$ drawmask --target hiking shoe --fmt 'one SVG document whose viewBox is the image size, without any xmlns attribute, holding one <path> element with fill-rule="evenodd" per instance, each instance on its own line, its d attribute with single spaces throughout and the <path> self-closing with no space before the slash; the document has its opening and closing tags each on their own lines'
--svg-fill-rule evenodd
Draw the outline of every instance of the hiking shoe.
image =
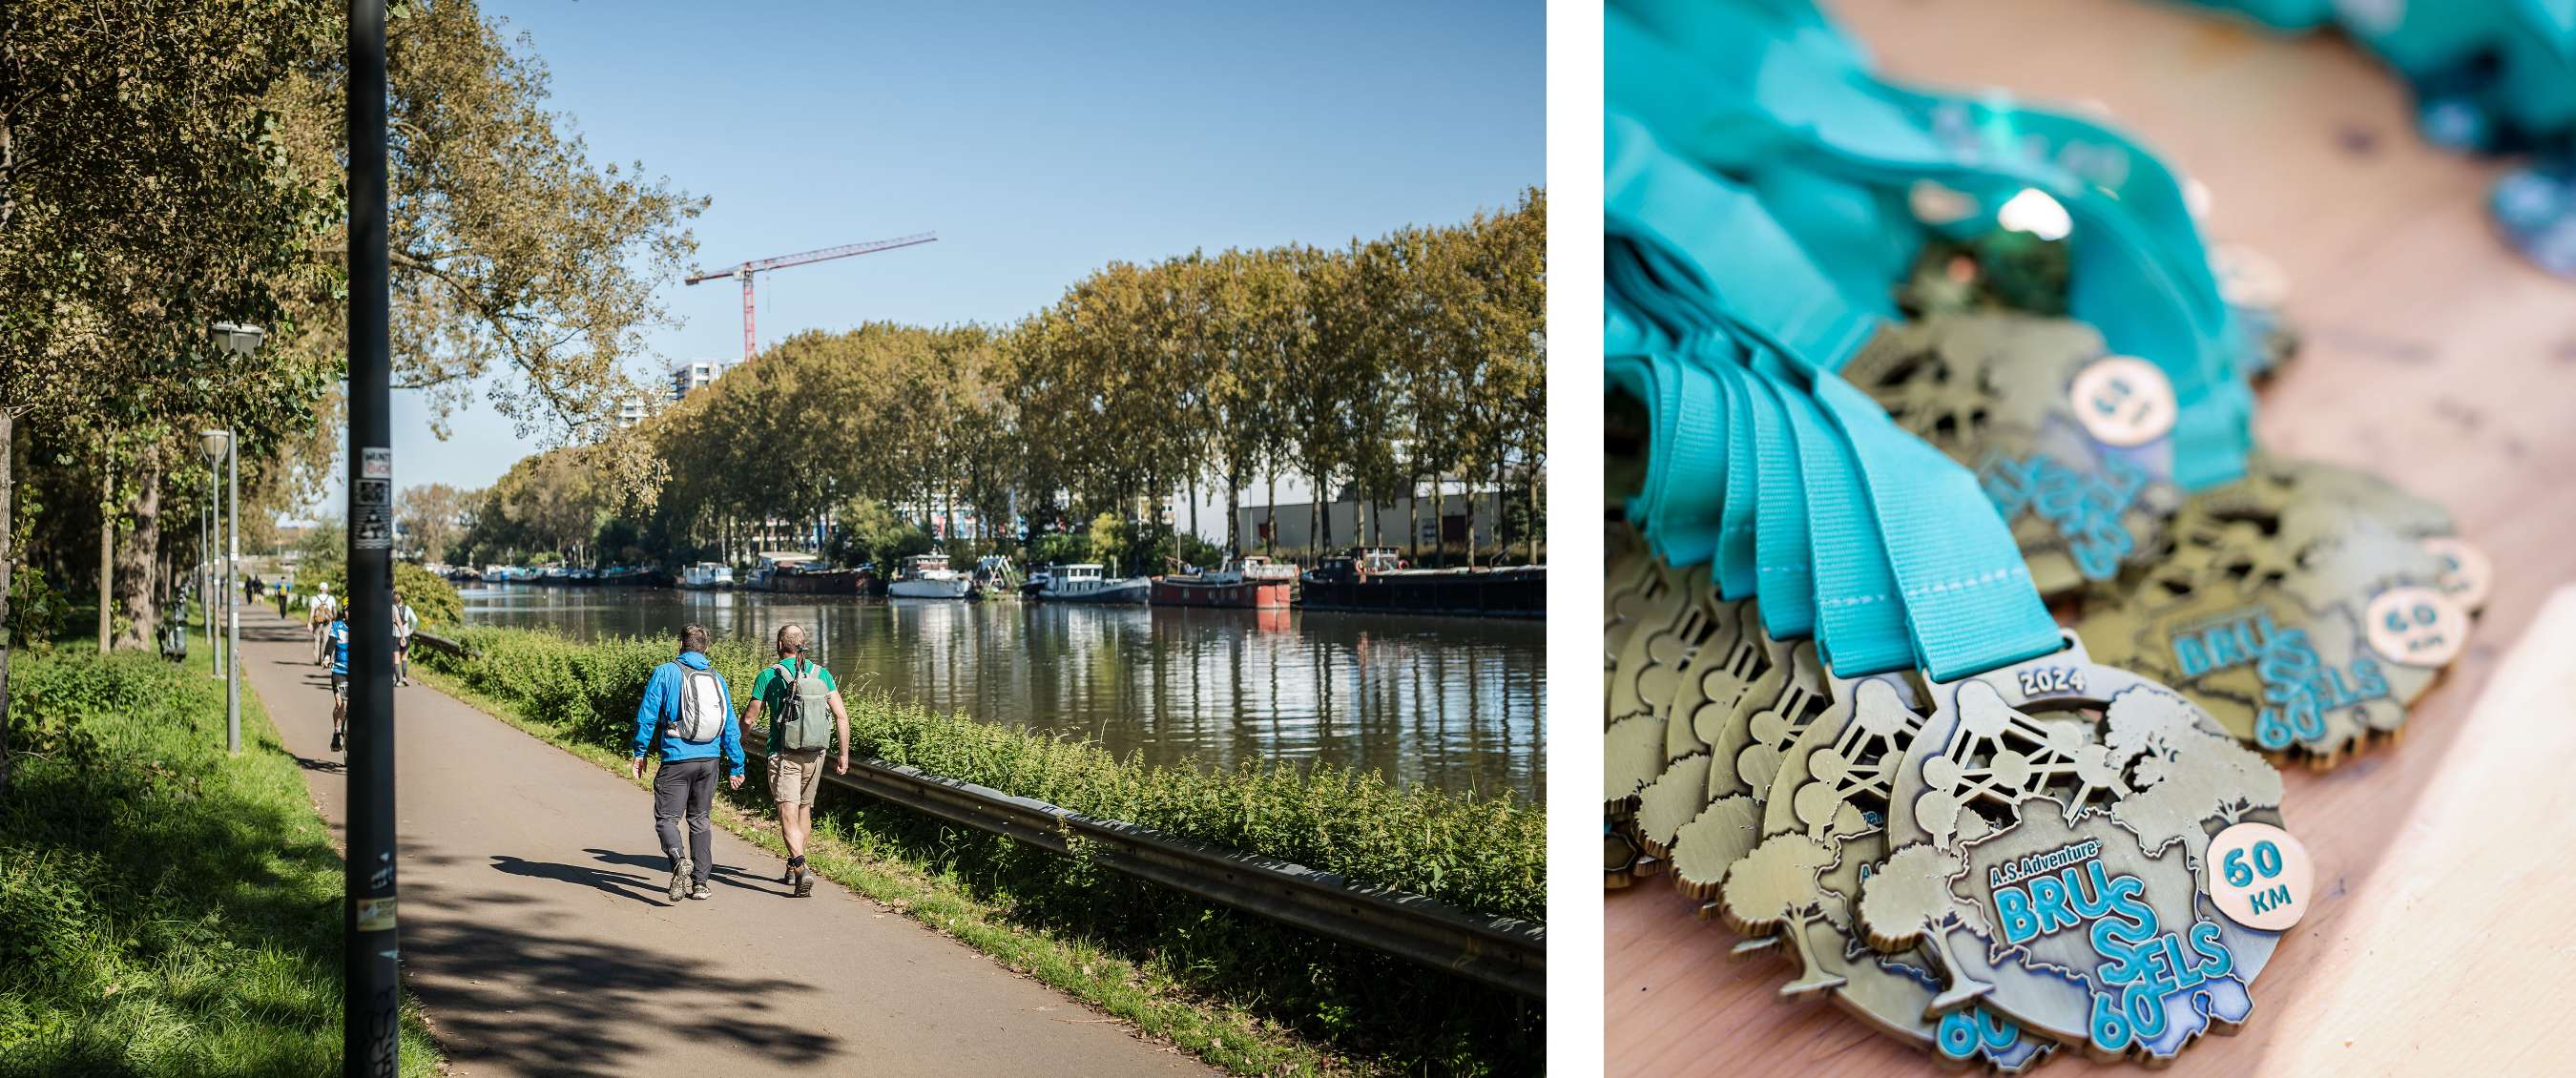
<svg viewBox="0 0 2576 1078">
<path fill-rule="evenodd" d="M 814 885 L 814 875 L 810 869 L 801 869 L 796 871 L 796 879 L 794 885 L 794 895 L 801 898 L 810 896 Z"/>
<path fill-rule="evenodd" d="M 705 884 L 698 884 L 687 895 L 688 899 L 699 900 L 711 899 L 713 893 Z"/>
<path fill-rule="evenodd" d="M 336 752 L 342 751 L 344 743 L 344 732 L 339 730 L 335 730 L 332 736 L 330 747 L 330 751 Z"/>
<path fill-rule="evenodd" d="M 675 903 L 681 900 L 688 892 L 693 867 L 690 859 L 684 856 L 675 859 L 673 871 L 667 887 L 668 900 Z"/>
</svg>

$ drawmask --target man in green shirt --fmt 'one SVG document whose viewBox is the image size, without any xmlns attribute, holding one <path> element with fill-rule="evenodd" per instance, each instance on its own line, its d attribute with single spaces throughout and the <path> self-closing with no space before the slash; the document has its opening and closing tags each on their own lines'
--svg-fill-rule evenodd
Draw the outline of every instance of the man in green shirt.
<svg viewBox="0 0 2576 1078">
<path fill-rule="evenodd" d="M 805 748 L 790 748 L 784 717 L 805 713 L 827 701 L 838 751 L 834 773 L 846 773 L 848 767 L 849 733 L 846 709 L 831 673 L 805 657 L 806 633 L 800 625 L 781 626 L 775 642 L 779 660 L 758 675 L 744 723 L 757 722 L 765 711 L 772 716 L 767 735 L 767 763 L 772 794 L 779 813 L 783 840 L 790 854 L 785 878 L 799 898 L 810 895 L 814 880 L 805 866 L 804 850 L 812 827 L 812 806 L 818 789 L 825 746 L 813 738 Z M 812 699 L 810 693 L 800 693 L 800 682 L 817 681 L 825 694 L 820 702 Z"/>
</svg>

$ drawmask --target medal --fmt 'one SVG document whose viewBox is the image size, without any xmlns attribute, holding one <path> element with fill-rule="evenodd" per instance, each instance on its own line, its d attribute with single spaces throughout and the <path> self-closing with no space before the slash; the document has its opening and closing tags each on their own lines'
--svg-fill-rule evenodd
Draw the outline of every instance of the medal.
<svg viewBox="0 0 2576 1078">
<path fill-rule="evenodd" d="M 2465 640 L 2469 614 L 2445 589 L 2445 561 L 2425 544 L 2449 528 L 2446 515 L 2379 482 L 2340 470 L 2257 457 L 2245 480 L 2191 498 L 2169 527 L 2163 557 L 2130 582 L 2123 596 L 2087 612 L 2077 627 L 2089 650 L 2102 660 L 2155 677 L 2189 696 L 2233 735 L 2269 753 L 2298 756 L 2313 766 L 2329 768 L 2373 741 L 2394 737 L 2404 726 L 2409 705 L 2428 689 Z M 2465 575 L 2454 567 L 2449 583 L 2466 589 Z"/>
<path fill-rule="evenodd" d="M 1781 992 L 1792 997 L 1824 992 L 1870 1025 L 1959 1061 L 1982 1056 L 2004 1072 L 2020 1070 L 2045 1054 L 2041 1042 L 2021 1036 L 2015 1024 L 1978 1008 L 1935 1007 L 1938 981 L 1926 966 L 1870 948 L 1860 936 L 1857 907 L 1869 874 L 1885 853 L 1885 798 L 1897 762 L 1921 728 L 1910 677 L 1878 675 L 1859 679 L 1834 678 L 1830 705 L 1805 729 L 1786 753 L 1762 807 L 1762 839 L 1727 873 L 1721 908 L 1728 924 L 1749 936 L 1784 938 L 1802 968 Z"/>
<path fill-rule="evenodd" d="M 2042 595 L 2055 595 L 2116 576 L 2122 567 L 2152 557 L 2162 521 L 2179 505 L 2180 493 L 2171 482 L 2175 404 L 2172 386 L 2151 363 L 2109 354 L 2098 333 L 2081 323 L 2011 314 L 1975 314 L 1938 318 L 1891 328 L 1843 369 L 1846 378 L 1871 393 L 1899 425 L 1976 472 L 1981 487 L 2007 522 Z"/>
<path fill-rule="evenodd" d="M 2209 833 L 2245 821 L 2278 826 L 2281 785 L 2277 772 L 2181 695 L 2122 669 L 2094 663 L 2071 637 L 2066 651 L 1931 687 L 1932 711 L 1896 769 L 1886 829 L 1891 852 L 1886 870 L 1864 885 L 1860 912 L 1872 943 L 1928 957 L 1947 985 L 1935 1009 L 1974 1001 L 2099 1055 L 2168 1059 L 2201 1033 L 2242 1023 L 2252 1011 L 2247 988 L 2269 959 L 2278 934 L 2231 921 L 2209 904 Z"/>
</svg>

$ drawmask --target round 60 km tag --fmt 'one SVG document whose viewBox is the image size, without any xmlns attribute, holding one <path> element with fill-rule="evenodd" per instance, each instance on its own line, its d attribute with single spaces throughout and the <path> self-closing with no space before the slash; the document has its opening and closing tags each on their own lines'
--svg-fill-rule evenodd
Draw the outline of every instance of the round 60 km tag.
<svg viewBox="0 0 2576 1078">
<path fill-rule="evenodd" d="M 2465 643 L 2469 618 L 2461 606 L 2435 587 L 2406 586 L 2388 589 L 2372 599 L 2364 613 L 2365 634 L 2372 649 L 2391 661 L 2412 665 L 2438 667 L 2450 663 Z"/>
<path fill-rule="evenodd" d="M 2170 431 L 2177 417 L 2177 400 L 2170 382 L 2159 368 L 2144 360 L 2125 356 L 2110 356 L 2087 365 L 2075 376 L 2070 387 L 2070 403 L 2080 422 L 2097 441 L 2116 447 L 2134 447 L 2154 441 Z"/>
<path fill-rule="evenodd" d="M 2302 843 L 2280 827 L 2260 822 L 2243 822 L 2222 830 L 2209 845 L 2210 898 L 2229 919 L 2247 928 L 2263 931 L 2285 931 L 2301 921 L 2313 894 L 2314 867 Z"/>
</svg>

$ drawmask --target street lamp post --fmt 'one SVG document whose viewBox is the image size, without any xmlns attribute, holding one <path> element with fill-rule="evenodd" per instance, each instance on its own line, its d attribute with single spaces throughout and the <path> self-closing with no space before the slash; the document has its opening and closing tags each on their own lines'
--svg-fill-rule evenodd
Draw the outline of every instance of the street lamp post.
<svg viewBox="0 0 2576 1078">
<path fill-rule="evenodd" d="M 207 641 L 207 648 L 211 661 L 215 650 L 215 620 L 213 612 L 214 592 L 213 577 L 214 567 L 213 506 L 211 497 L 209 504 L 201 505 L 199 539 L 200 559 L 198 575 L 200 611 Z M 210 661 L 210 671 L 217 669 Z"/>
<path fill-rule="evenodd" d="M 223 572 L 219 588 L 226 612 L 226 639 L 217 654 L 227 680 L 227 750 L 237 756 L 240 750 L 239 687 L 239 566 L 238 445 L 234 431 L 202 431 L 205 451 L 211 460 L 219 446 L 225 457 L 224 502 L 230 513 L 224 528 Z M 257 325 L 217 322 L 208 327 L 218 346 L 232 358 L 251 355 L 264 340 L 265 330 Z"/>
<path fill-rule="evenodd" d="M 201 447 L 212 463 L 220 455 L 229 478 L 225 489 L 217 492 L 221 504 L 216 520 L 223 534 L 218 541 L 218 555 L 223 553 L 222 543 L 229 539 L 232 556 L 224 560 L 221 573 L 215 581 L 214 594 L 223 604 L 227 626 L 226 637 L 216 644 L 215 659 L 226 680 L 227 710 L 227 751 L 234 754 L 240 751 L 238 665 L 234 660 L 238 645 L 238 611 L 234 599 L 236 569 L 233 564 L 238 558 L 237 447 L 234 433 L 229 430 L 207 430 L 201 432 Z M 220 508 L 231 510 L 229 520 L 222 514 Z"/>
</svg>

